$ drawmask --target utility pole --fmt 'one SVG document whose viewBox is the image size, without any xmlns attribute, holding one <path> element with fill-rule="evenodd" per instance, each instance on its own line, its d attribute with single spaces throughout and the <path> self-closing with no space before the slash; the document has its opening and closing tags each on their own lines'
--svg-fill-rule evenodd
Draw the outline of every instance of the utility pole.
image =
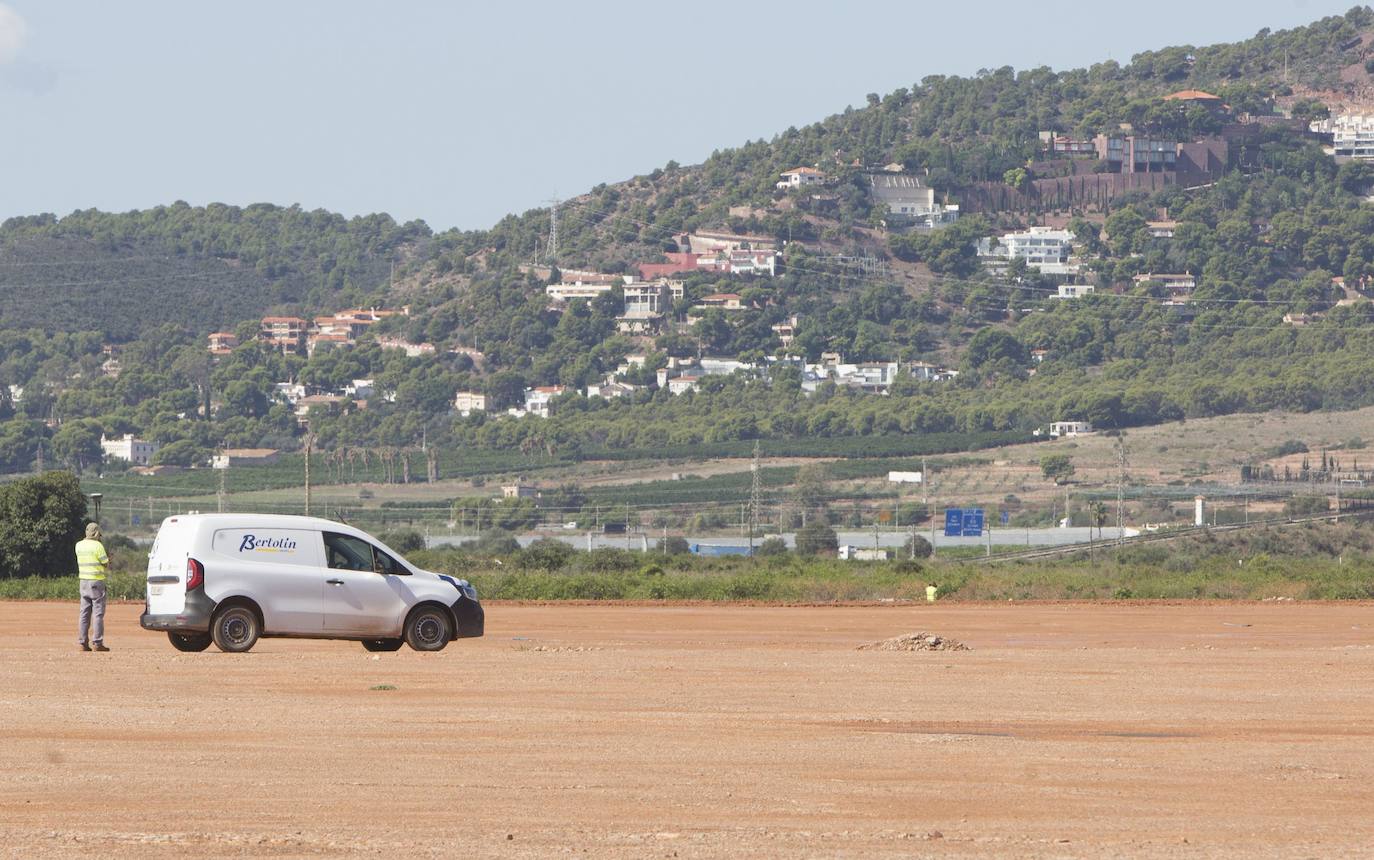
<svg viewBox="0 0 1374 860">
<path fill-rule="evenodd" d="M 305 507 L 304 512 L 306 516 L 310 516 L 311 512 L 311 490 L 310 461 L 313 448 L 314 434 L 307 428 L 304 441 L 304 450 L 305 454 L 304 465 L 305 497 Z"/>
<path fill-rule="evenodd" d="M 36 464 L 37 474 L 41 476 L 44 472 L 43 441 L 40 436 L 37 446 L 37 460 Z"/>
<path fill-rule="evenodd" d="M 1126 479 L 1127 453 L 1123 434 L 1117 437 L 1118 472 L 1117 489 L 1117 542 L 1119 546 L 1124 540 L 1124 522 L 1123 515 L 1124 493 L 1124 484 Z"/>
<path fill-rule="evenodd" d="M 227 463 L 226 468 L 220 469 L 219 474 L 217 497 L 217 509 L 219 513 L 224 513 L 224 504 L 226 492 L 226 483 Z"/>
<path fill-rule="evenodd" d="M 545 260 L 550 266 L 555 265 L 558 249 L 558 209 L 560 201 L 556 198 L 545 201 L 551 204 L 549 236 L 545 252 Z"/>
<path fill-rule="evenodd" d="M 754 540 L 759 518 L 759 510 L 761 494 L 760 443 L 756 438 L 753 449 L 753 458 L 751 466 L 752 476 L 751 483 L 748 544 L 751 557 L 754 551 Z"/>
<path fill-rule="evenodd" d="M 930 540 L 933 556 L 934 552 L 936 533 L 936 518 L 935 514 L 936 500 L 933 490 L 933 483 L 931 479 L 931 472 L 927 470 L 926 461 L 923 456 L 922 461 L 922 474 L 923 496 L 928 499 L 927 504 L 930 523 Z"/>
</svg>

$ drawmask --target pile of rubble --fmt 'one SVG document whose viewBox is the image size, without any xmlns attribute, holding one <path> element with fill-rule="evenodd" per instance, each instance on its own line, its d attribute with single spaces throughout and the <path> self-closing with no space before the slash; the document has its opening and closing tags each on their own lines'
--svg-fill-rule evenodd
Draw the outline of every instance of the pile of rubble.
<svg viewBox="0 0 1374 860">
<path fill-rule="evenodd" d="M 972 650 L 959 641 L 923 632 L 899 636 L 873 643 L 859 646 L 859 650 L 896 651 L 961 651 Z"/>
</svg>

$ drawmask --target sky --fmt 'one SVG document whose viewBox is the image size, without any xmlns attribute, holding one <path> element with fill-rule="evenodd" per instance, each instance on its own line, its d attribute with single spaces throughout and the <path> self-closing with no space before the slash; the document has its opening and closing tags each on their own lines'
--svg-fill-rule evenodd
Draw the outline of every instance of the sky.
<svg viewBox="0 0 1374 860">
<path fill-rule="evenodd" d="M 388 3 L 347 0 L 0 0 L 0 217 L 91 208 L 120 211 L 169 203 L 296 204 L 354 215 L 385 211 L 401 222 L 420 218 L 437 230 L 486 228 L 502 217 L 676 162 L 701 163 L 711 152 L 809 123 L 934 74 L 971 74 L 982 68 L 1075 68 L 1171 45 L 1233 41 L 1343 13 L 1353 0 L 1251 0 L 1243 4 L 1153 0 L 1148 15 L 1128 16 L 1082 2 L 917 3 L 910 0 L 851 0 L 845 3 L 698 0 L 693 3 L 396 0 Z"/>
</svg>

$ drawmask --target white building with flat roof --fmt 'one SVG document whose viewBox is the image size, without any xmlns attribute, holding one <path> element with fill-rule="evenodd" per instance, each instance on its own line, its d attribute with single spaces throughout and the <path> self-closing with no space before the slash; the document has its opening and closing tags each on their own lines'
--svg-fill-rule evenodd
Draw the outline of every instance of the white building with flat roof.
<svg viewBox="0 0 1374 860">
<path fill-rule="evenodd" d="M 160 447 L 157 443 L 138 439 L 131 434 L 125 434 L 121 437 L 116 439 L 107 439 L 102 435 L 100 442 L 103 454 L 107 458 L 118 458 L 136 465 L 147 466 Z"/>
<path fill-rule="evenodd" d="M 988 260 L 1003 260 L 1007 262 L 1018 259 L 1024 260 L 1027 265 L 1046 273 L 1069 273 L 1077 268 L 1069 265 L 1074 235 L 1071 231 L 1034 226 L 1022 231 L 1005 234 L 1000 237 L 986 237 L 978 241 L 977 250 L 979 256 Z"/>
<path fill-rule="evenodd" d="M 463 417 L 467 417 L 474 412 L 485 412 L 487 408 L 487 398 L 485 394 L 474 392 L 460 391 L 455 394 L 454 409 Z"/>
<path fill-rule="evenodd" d="M 1332 135 L 1332 152 L 1335 156 L 1362 159 L 1374 159 L 1374 115 L 1358 114 L 1345 114 L 1311 123 L 1310 129 L 1315 133 Z"/>
<path fill-rule="evenodd" d="M 564 302 L 574 299 L 582 299 L 591 300 L 613 289 L 613 285 L 608 283 L 588 283 L 580 281 L 569 283 L 562 283 L 546 286 L 546 293 L 553 302 Z"/>
<path fill-rule="evenodd" d="M 1095 432 L 1092 423 L 1085 421 L 1063 421 L 1050 423 L 1049 436 L 1053 438 L 1061 438 L 1074 437 L 1082 435 L 1090 435 Z"/>
<path fill-rule="evenodd" d="M 1092 285 L 1063 284 L 1058 286 L 1057 298 L 1064 299 L 1073 299 L 1080 298 L 1095 292 L 1095 287 Z"/>
</svg>

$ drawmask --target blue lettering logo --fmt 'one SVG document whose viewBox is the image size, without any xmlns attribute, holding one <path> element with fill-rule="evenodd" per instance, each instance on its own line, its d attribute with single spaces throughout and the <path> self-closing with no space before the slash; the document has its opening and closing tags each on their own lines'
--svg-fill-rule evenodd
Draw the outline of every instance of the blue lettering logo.
<svg viewBox="0 0 1374 860">
<path fill-rule="evenodd" d="M 294 552 L 297 546 L 293 539 L 284 537 L 266 537 L 260 538 L 253 534 L 244 534 L 238 552 Z"/>
</svg>

